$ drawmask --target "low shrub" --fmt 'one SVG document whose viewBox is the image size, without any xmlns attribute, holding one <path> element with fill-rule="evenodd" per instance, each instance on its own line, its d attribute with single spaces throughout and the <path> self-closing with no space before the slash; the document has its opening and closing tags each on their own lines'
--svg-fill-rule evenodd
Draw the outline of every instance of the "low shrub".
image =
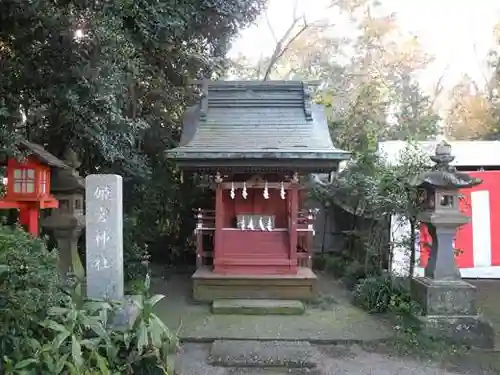
<svg viewBox="0 0 500 375">
<path fill-rule="evenodd" d="M 327 255 L 325 261 L 325 271 L 329 274 L 336 278 L 341 278 L 344 274 L 345 269 L 346 265 L 346 260 L 342 257 L 340 255 L 336 255 L 330 254 L 332 255 Z"/>
<path fill-rule="evenodd" d="M 314 254 L 312 260 L 312 265 L 314 270 L 322 271 L 325 270 L 327 260 L 327 256 L 324 254 Z"/>
<path fill-rule="evenodd" d="M 340 253 L 330 254 L 324 256 L 325 270 L 327 273 L 336 278 L 341 279 L 344 284 L 348 289 L 352 289 L 357 284 L 360 279 L 365 278 L 367 274 L 364 265 L 360 262 L 352 257 L 349 251 L 344 251 Z"/>
<path fill-rule="evenodd" d="M 153 312 L 154 305 L 162 299 L 162 295 L 149 295 L 150 277 L 148 272 L 142 287 L 138 288 L 142 293 L 133 300 L 138 315 L 131 324 L 116 325 L 116 313 L 123 308 L 118 302 L 86 299 L 82 291 L 83 274 L 75 274 L 63 289 L 59 275 L 57 253 L 48 251 L 42 240 L 33 238 L 22 230 L 0 227 L 0 354 L 0 373 L 7 375 L 22 375 L 26 374 L 53 375 L 71 374 L 78 375 L 149 375 L 172 374 L 172 364 L 169 357 L 177 348 L 177 338 Z"/>
<path fill-rule="evenodd" d="M 136 234 L 136 226 L 134 220 L 126 216 L 125 215 L 123 225 L 124 227 L 123 232 L 124 236 L 123 241 L 123 255 L 124 273 L 125 283 L 134 282 L 137 280 L 144 280 L 146 273 L 146 269 L 142 264 L 145 256 L 147 256 L 147 248 L 144 248 L 138 245 L 135 240 Z"/>
<path fill-rule="evenodd" d="M 48 251 L 42 239 L 34 238 L 21 229 L 0 225 L 0 263 L 3 271 L 0 275 L 0 353 L 13 358 L 21 358 L 29 353 L 29 347 L 24 344 L 37 335 L 42 334 L 42 328 L 38 323 L 44 319 L 48 310 L 53 307 L 62 304 L 67 298 L 60 287 L 61 280 L 59 275 L 57 251 Z"/>
<path fill-rule="evenodd" d="M 72 287 L 70 302 L 64 305 L 51 307 L 47 312 L 46 318 L 38 324 L 44 329 L 44 334 L 27 339 L 25 345 L 30 347 L 31 355 L 20 359 L 4 356 L 2 374 L 11 375 L 31 374 L 50 375 L 68 374 L 83 375 L 133 375 L 149 375 L 172 374 L 173 366 L 169 357 L 177 348 L 176 335 L 172 334 L 162 321 L 152 312 L 154 305 L 162 299 L 162 295 L 150 295 L 146 292 L 134 301 L 138 314 L 133 322 L 124 326 L 117 326 L 114 320 L 120 304 L 109 301 L 89 300 L 82 297 L 79 282 Z M 149 291 L 149 275 L 147 275 L 143 291 Z"/>
<path fill-rule="evenodd" d="M 395 280 L 388 274 L 372 277 L 361 280 L 355 287 L 353 293 L 353 303 L 358 306 L 371 313 L 381 313 L 392 312 L 397 314 L 410 316 L 419 313 L 420 307 L 412 299 L 408 288 L 402 281 Z"/>
<path fill-rule="evenodd" d="M 360 280 L 366 277 L 366 271 L 364 267 L 359 261 L 355 260 L 350 263 L 346 265 L 341 279 L 343 283 L 347 289 L 352 290 Z"/>
</svg>

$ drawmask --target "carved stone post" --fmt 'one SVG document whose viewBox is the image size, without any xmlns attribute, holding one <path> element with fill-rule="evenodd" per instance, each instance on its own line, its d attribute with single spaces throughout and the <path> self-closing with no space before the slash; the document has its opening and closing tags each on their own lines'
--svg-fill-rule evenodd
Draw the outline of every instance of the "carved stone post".
<svg viewBox="0 0 500 375">
<path fill-rule="evenodd" d="M 73 151 L 68 150 L 64 156 L 64 160 L 67 165 L 73 168 L 72 170 L 57 169 L 52 179 L 51 184 L 51 191 L 59 202 L 59 208 L 52 210 L 51 215 L 45 218 L 41 223 L 44 228 L 51 230 L 57 242 L 59 252 L 60 266 L 61 272 L 65 275 L 69 272 L 73 272 L 73 264 L 74 260 L 80 261 L 77 247 L 79 238 L 85 225 L 84 204 L 84 194 L 85 188 L 83 179 L 78 174 L 77 169 L 80 165 Z"/>
</svg>

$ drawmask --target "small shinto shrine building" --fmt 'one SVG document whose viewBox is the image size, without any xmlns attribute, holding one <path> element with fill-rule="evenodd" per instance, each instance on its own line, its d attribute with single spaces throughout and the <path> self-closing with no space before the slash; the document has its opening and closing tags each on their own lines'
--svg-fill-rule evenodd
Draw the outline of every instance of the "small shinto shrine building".
<svg viewBox="0 0 500 375">
<path fill-rule="evenodd" d="M 214 209 L 196 209 L 197 269 L 193 276 L 193 292 L 195 300 L 208 301 L 227 298 L 259 298 L 307 300 L 313 297 L 316 277 L 311 268 L 312 244 L 314 212 L 304 208 L 304 183 L 312 173 L 331 174 L 337 170 L 339 161 L 349 159 L 350 153 L 335 148 L 331 139 L 323 107 L 312 102 L 310 91 L 306 83 L 298 81 L 203 81 L 201 85 L 202 95 L 201 102 L 185 111 L 180 147 L 167 151 L 168 157 L 174 159 L 184 176 L 195 174 L 207 180 L 214 191 Z M 214 240 L 206 242 L 206 236 Z"/>
</svg>

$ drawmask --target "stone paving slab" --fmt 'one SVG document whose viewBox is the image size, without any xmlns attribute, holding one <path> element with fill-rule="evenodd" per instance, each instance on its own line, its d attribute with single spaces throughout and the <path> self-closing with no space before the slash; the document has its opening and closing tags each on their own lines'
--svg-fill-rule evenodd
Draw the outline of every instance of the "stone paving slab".
<svg viewBox="0 0 500 375">
<path fill-rule="evenodd" d="M 211 314 L 210 305 L 193 303 L 190 299 L 192 286 L 190 275 L 174 275 L 168 280 L 153 279 L 152 284 L 153 293 L 160 293 L 166 296 L 155 307 L 155 312 L 172 331 L 178 333 L 180 339 L 185 342 L 203 342 L 210 343 L 216 340 L 226 339 L 257 340 L 307 341 L 324 344 L 350 342 L 377 341 L 393 337 L 392 326 L 373 316 L 353 306 L 336 291 L 335 296 L 336 303 L 326 307 L 317 308 L 309 305 L 303 315 L 227 315 Z M 323 289 L 336 290 L 330 283 Z"/>
<path fill-rule="evenodd" d="M 207 363 L 210 352 L 210 344 L 185 344 L 176 361 L 176 375 L 307 375 L 428 375 L 492 375 L 496 373 L 479 371 L 469 372 L 448 372 L 436 364 L 426 361 L 418 361 L 408 358 L 400 358 L 379 353 L 367 352 L 357 345 L 347 346 L 317 347 L 323 354 L 321 365 L 314 369 L 258 368 L 229 368 L 214 366 Z"/>
<path fill-rule="evenodd" d="M 182 346 L 180 351 L 177 355 L 175 361 L 175 368 L 174 375 L 228 375 L 228 370 L 222 367 L 218 367 L 212 366 L 207 363 L 207 359 L 209 354 L 210 348 L 210 344 L 187 344 Z"/>
<path fill-rule="evenodd" d="M 186 342 L 203 342 L 210 343 L 216 340 L 232 339 L 237 340 L 260 340 L 309 341 L 314 343 L 327 344 L 350 342 L 377 341 L 391 338 L 393 334 L 391 325 L 376 318 L 355 307 L 347 305 L 336 305 L 330 310 L 308 308 L 303 315 L 292 315 L 288 316 L 278 315 L 229 315 L 211 314 L 209 306 L 193 305 L 182 306 L 171 304 L 162 300 L 155 307 L 155 312 L 172 331 L 177 332 L 180 340 Z"/>
<path fill-rule="evenodd" d="M 326 375 L 319 369 L 311 369 L 307 368 L 301 369 L 289 369 L 269 368 L 255 369 L 247 368 L 243 369 L 230 369 L 226 375 Z"/>
<path fill-rule="evenodd" d="M 321 353 L 308 342 L 270 341 L 259 341 L 217 340 L 212 344 L 208 364 L 226 367 L 275 367 L 298 368 L 313 368 L 317 366 L 321 358 Z"/>
<path fill-rule="evenodd" d="M 304 313 L 305 309 L 304 304 L 297 300 L 286 300 L 264 299 L 222 299 L 213 301 L 212 306 L 212 312 L 215 314 L 232 314 L 255 315 L 300 315 Z"/>
</svg>

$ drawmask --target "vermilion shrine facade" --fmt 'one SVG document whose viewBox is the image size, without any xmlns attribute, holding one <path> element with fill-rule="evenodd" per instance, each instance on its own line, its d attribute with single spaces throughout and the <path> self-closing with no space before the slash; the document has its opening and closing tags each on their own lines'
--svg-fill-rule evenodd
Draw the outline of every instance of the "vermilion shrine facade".
<svg viewBox="0 0 500 375">
<path fill-rule="evenodd" d="M 349 158 L 349 153 L 335 148 L 331 139 L 323 107 L 312 103 L 308 84 L 298 81 L 205 81 L 201 84 L 202 96 L 200 103 L 188 109 L 184 116 L 182 137 L 179 147 L 168 151 L 168 156 L 175 159 L 184 176 L 193 174 L 208 181 L 214 192 L 214 207 L 196 210 L 197 270 L 193 276 L 194 299 L 208 301 L 221 298 L 264 298 L 309 299 L 314 295 L 315 274 L 311 270 L 312 243 L 314 212 L 304 206 L 306 194 L 305 185 L 311 173 L 331 174 L 337 170 L 339 161 Z"/>
</svg>

